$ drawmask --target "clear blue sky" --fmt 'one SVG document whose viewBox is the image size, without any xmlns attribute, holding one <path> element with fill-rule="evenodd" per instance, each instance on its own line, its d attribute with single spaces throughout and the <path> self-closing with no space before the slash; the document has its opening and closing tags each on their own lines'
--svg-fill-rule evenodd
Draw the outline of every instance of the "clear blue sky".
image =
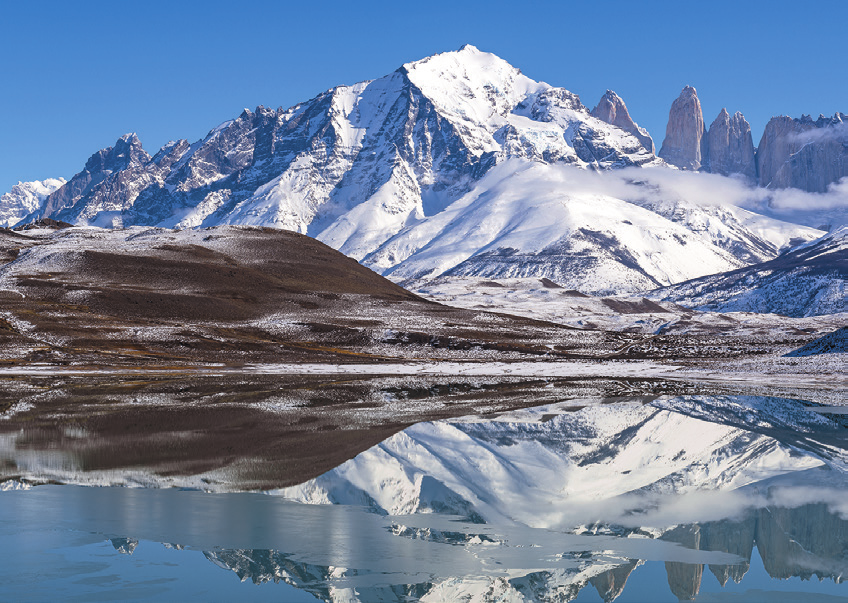
<svg viewBox="0 0 848 603">
<path fill-rule="evenodd" d="M 696 86 L 709 124 L 723 107 L 742 111 L 752 124 L 756 145 L 769 116 L 848 112 L 844 1 L 737 1 L 701 2 L 667 1 L 597 2 L 464 2 L 460 0 L 421 2 L 310 1 L 188 2 L 60 2 L 0 0 L 0 193 L 19 181 L 75 174 L 90 155 L 127 132 L 136 131 L 149 153 L 173 138 L 200 139 L 212 127 L 257 104 L 288 107 L 333 86 L 379 77 L 407 62 L 470 43 L 501 56 L 533 78 L 571 89 L 591 108 L 608 87 L 624 98 L 635 120 L 650 130 L 658 146 L 662 142 L 669 106 L 685 84 Z"/>
</svg>

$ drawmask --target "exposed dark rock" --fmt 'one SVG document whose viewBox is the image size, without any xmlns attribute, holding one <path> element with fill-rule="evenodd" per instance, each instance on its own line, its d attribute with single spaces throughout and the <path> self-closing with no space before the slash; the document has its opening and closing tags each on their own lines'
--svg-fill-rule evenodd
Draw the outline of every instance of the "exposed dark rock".
<svg viewBox="0 0 848 603">
<path fill-rule="evenodd" d="M 785 355 L 787 357 L 803 357 L 831 353 L 844 353 L 848 352 L 848 327 L 843 327 L 811 342 Z"/>
<path fill-rule="evenodd" d="M 148 164 L 151 158 L 143 149 L 138 137 L 134 133 L 121 136 L 113 147 L 103 149 L 92 155 L 87 162 L 84 169 L 59 189 L 47 197 L 43 208 L 33 218 L 45 217 L 76 222 L 84 211 L 84 207 L 78 203 L 82 200 L 89 202 L 95 199 L 110 209 L 119 211 L 127 208 L 134 199 L 137 187 L 133 185 L 135 180 L 132 168 L 139 169 Z M 33 220 L 25 218 L 26 223 Z"/>
</svg>

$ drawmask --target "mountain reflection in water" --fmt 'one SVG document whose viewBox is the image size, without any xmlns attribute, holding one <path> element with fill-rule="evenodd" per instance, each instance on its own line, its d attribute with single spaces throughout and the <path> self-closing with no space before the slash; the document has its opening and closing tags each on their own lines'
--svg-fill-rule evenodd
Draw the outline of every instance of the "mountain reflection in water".
<svg viewBox="0 0 848 603">
<path fill-rule="evenodd" d="M 770 590 L 791 591 L 793 600 L 841 600 L 848 592 L 842 581 L 848 569 L 848 489 L 845 416 L 823 412 L 798 401 L 744 396 L 681 397 L 547 406 L 505 413 L 495 419 L 474 417 L 413 425 L 316 479 L 268 494 L 212 494 L 194 491 L 48 486 L 0 494 L 0 545 L 21 525 L 89 534 L 91 542 L 108 538 L 117 552 L 135 556 L 153 541 L 196 552 L 245 581 L 260 584 L 286 583 L 326 601 L 514 601 L 629 600 L 628 587 L 643 572 L 662 563 L 669 587 L 654 584 L 651 600 L 693 599 L 753 581 L 732 600 L 770 600 Z M 0 582 L 19 571 L 13 559 L 0 574 Z M 753 577 L 752 563 L 759 558 L 765 571 Z M 800 578 L 805 581 L 777 582 L 771 579 Z M 713 589 L 705 569 L 718 579 Z"/>
</svg>

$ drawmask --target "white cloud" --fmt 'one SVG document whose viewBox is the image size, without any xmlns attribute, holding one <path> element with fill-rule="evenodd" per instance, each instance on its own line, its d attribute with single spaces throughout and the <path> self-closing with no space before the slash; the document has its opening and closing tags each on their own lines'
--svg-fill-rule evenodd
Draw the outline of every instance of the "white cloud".
<svg viewBox="0 0 848 603">
<path fill-rule="evenodd" d="M 848 139 L 848 123 L 844 122 L 840 122 L 835 124 L 819 128 L 813 128 L 791 135 L 790 139 L 803 144 L 828 140 L 843 140 Z"/>
<path fill-rule="evenodd" d="M 641 204 L 646 203 L 684 200 L 701 205 L 730 205 L 772 214 L 799 210 L 812 211 L 848 209 L 848 176 L 830 185 L 825 193 L 808 192 L 797 189 L 767 189 L 750 184 L 744 178 L 662 168 L 631 168 L 601 172 L 593 172 L 579 169 L 572 166 L 548 166 L 558 172 L 554 178 L 571 193 L 605 195 Z"/>
</svg>

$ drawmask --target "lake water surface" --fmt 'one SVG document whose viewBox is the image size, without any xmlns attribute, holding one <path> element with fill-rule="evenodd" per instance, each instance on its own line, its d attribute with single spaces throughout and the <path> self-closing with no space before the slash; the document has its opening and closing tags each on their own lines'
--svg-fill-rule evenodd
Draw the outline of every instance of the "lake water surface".
<svg viewBox="0 0 848 603">
<path fill-rule="evenodd" d="M 846 601 L 848 568 L 848 433 L 845 413 L 794 400 L 747 396 L 680 396 L 571 400 L 528 409 L 414 424 L 318 477 L 301 484 L 257 493 L 212 493 L 189 489 L 59 485 L 22 486 L 19 480 L 5 481 L 0 497 L 0 600 L 31 601 L 69 600 L 490 601 Z M 39 454 L 7 438 L 0 448 L 4 466 L 39 467 Z M 114 483 L 125 483 L 117 470 Z"/>
</svg>

